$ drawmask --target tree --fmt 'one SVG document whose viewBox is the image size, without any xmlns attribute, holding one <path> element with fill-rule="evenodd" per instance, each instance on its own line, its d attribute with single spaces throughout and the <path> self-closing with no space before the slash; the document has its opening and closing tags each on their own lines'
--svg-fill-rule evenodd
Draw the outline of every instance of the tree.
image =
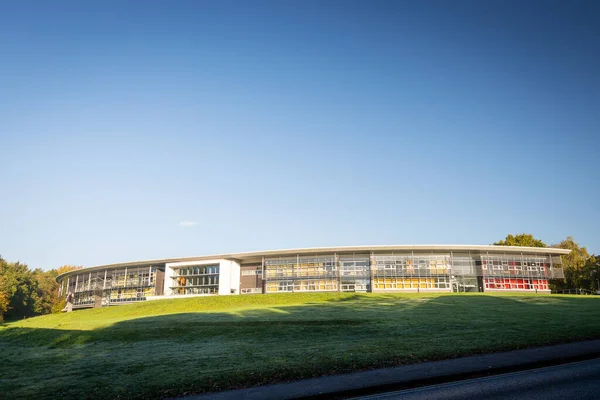
<svg viewBox="0 0 600 400">
<path fill-rule="evenodd" d="M 55 279 L 61 273 L 84 268 L 80 266 L 65 266 L 47 271 L 39 269 L 31 270 L 24 264 L 18 263 L 10 263 L 0 257 L 0 322 L 5 318 L 16 319 L 61 311 L 63 299 L 59 295 L 59 286 Z"/>
<path fill-rule="evenodd" d="M 600 291 L 600 256 L 596 255 L 593 255 L 588 258 L 584 267 L 585 273 L 589 278 L 589 287 L 592 291 L 596 292 Z"/>
<path fill-rule="evenodd" d="M 532 234 L 521 233 L 523 234 L 512 235 L 512 234 L 507 235 L 505 239 L 494 243 L 492 245 L 509 246 L 513 246 L 536 247 L 548 247 L 545 243 L 538 239 L 535 239 Z"/>
<path fill-rule="evenodd" d="M 3 310 L 3 318 L 20 318 L 32 316 L 36 314 L 36 303 L 38 300 L 38 283 L 33 274 L 26 265 L 18 262 L 14 263 L 10 263 L 0 258 L 0 271 L 1 283 L 0 290 L 1 296 L 4 302 L 8 301 Z"/>
<path fill-rule="evenodd" d="M 557 248 L 568 249 L 572 251 L 569 254 L 561 256 L 565 277 L 565 281 L 568 288 L 589 288 L 589 276 L 585 270 L 585 266 L 590 256 L 585 247 L 580 247 L 579 244 L 574 241 L 573 237 L 569 236 L 558 244 L 553 244 L 552 247 Z"/>
<path fill-rule="evenodd" d="M 76 270 L 83 269 L 83 266 L 65 265 L 62 266 L 55 270 L 57 276 L 62 274 L 68 272 Z"/>
<path fill-rule="evenodd" d="M 61 302 L 59 294 L 59 286 L 55 279 L 58 275 L 56 270 L 44 271 L 40 269 L 35 269 L 33 274 L 37 282 L 37 297 L 34 309 L 37 314 L 47 314 L 53 312 L 56 304 Z"/>
<path fill-rule="evenodd" d="M 3 322 L 4 318 L 4 314 L 7 310 L 9 302 L 9 298 L 7 297 L 6 293 L 0 291 L 0 323 Z M 0 278 L 0 286 L 4 285 L 3 284 L 1 276 Z"/>
<path fill-rule="evenodd" d="M 6 265 L 6 261 L 0 257 L 0 322 L 4 321 L 4 314 L 7 310 L 10 302 L 10 297 L 8 291 L 8 284 L 7 279 L 4 275 L 4 271 L 7 269 Z"/>
</svg>

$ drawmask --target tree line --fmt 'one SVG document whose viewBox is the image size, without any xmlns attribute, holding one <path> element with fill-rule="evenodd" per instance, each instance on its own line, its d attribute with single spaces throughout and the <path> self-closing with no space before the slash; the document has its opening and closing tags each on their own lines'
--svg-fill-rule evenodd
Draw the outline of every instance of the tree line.
<svg viewBox="0 0 600 400">
<path fill-rule="evenodd" d="M 39 269 L 31 269 L 25 264 L 18 262 L 8 262 L 0 256 L 0 322 L 6 319 L 20 319 L 50 313 L 59 312 L 64 306 L 64 299 L 59 294 L 59 286 L 55 278 L 62 273 L 83 268 L 79 266 L 72 266 L 66 265 L 59 268 L 46 271 Z"/>
<path fill-rule="evenodd" d="M 58 312 L 64 307 L 65 300 L 59 294 L 59 287 L 55 277 L 65 272 L 83 268 L 79 266 L 65 265 L 59 268 L 46 271 L 39 269 L 30 270 L 26 264 L 18 262 L 8 262 L 0 256 L 0 323 L 5 319 L 18 319 Z M 494 243 L 493 245 L 539 247 L 552 247 L 572 250 L 570 254 L 561 256 L 564 270 L 565 278 L 551 283 L 551 287 L 555 290 L 566 289 L 584 289 L 596 292 L 600 289 L 600 255 L 591 255 L 570 236 L 559 243 L 549 246 L 532 235 L 524 233 L 515 235 L 510 234 L 504 239 Z"/>
</svg>

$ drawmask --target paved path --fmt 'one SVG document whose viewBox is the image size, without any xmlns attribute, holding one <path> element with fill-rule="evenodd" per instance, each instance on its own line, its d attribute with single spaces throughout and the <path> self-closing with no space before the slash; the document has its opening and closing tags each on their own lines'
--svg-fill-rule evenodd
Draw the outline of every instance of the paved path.
<svg viewBox="0 0 600 400">
<path fill-rule="evenodd" d="M 414 389 L 360 397 L 354 400 L 469 400 L 473 399 L 512 400 L 520 399 L 535 400 L 596 399 L 600 398 L 600 359 L 585 361 L 488 377 L 430 386 Z"/>
<path fill-rule="evenodd" d="M 600 340 L 590 341 L 520 350 L 432 362 L 339 375 L 300 380 L 294 382 L 261 386 L 245 389 L 182 397 L 181 400 L 201 400 L 205 399 L 226 400 L 279 400 L 311 397 L 330 398 L 340 398 L 356 396 L 362 393 L 372 393 L 376 390 L 388 390 L 410 387 L 466 378 L 489 373 L 503 373 L 528 368 L 533 368 L 551 364 L 565 363 L 577 359 L 600 357 Z"/>
</svg>

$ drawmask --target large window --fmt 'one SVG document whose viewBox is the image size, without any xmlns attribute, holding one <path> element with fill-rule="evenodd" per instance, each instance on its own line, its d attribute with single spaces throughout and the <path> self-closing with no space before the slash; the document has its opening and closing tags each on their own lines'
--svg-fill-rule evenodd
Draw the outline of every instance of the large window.
<svg viewBox="0 0 600 400">
<path fill-rule="evenodd" d="M 147 297 L 154 295 L 155 291 L 156 277 L 156 268 L 149 266 L 143 266 L 141 267 L 130 267 L 114 270 L 107 274 L 108 292 L 110 303 L 118 303 L 140 301 L 146 300 Z"/>
<path fill-rule="evenodd" d="M 493 255 L 483 254 L 481 258 L 483 281 L 485 289 L 500 290 L 549 290 L 548 279 L 553 277 L 554 273 L 562 272 L 562 268 L 557 268 L 553 266 L 554 259 L 548 256 L 538 255 Z"/>
<path fill-rule="evenodd" d="M 548 278 L 551 266 L 551 261 L 549 257 L 544 256 L 510 255 L 481 255 L 482 273 L 483 276 L 513 277 L 524 278 Z"/>
<path fill-rule="evenodd" d="M 93 305 L 95 302 L 95 297 L 101 295 L 103 306 L 112 303 L 129 302 L 146 300 L 146 296 L 151 296 L 155 294 L 156 266 L 137 266 L 135 267 L 126 267 L 110 270 L 104 270 L 89 272 L 83 272 L 70 276 L 65 284 L 66 291 L 62 293 L 65 294 L 71 292 L 74 294 L 74 306 L 80 306 Z"/>
<path fill-rule="evenodd" d="M 297 257 L 275 258 L 265 260 L 265 269 L 266 289 L 266 293 L 281 292 L 328 291 L 338 291 L 338 271 L 336 259 L 334 255 L 327 255 L 325 256 L 309 256 Z"/>
<path fill-rule="evenodd" d="M 345 292 L 366 291 L 370 291 L 370 278 L 371 274 L 370 269 L 370 259 L 369 255 L 354 255 L 342 255 L 339 259 L 340 277 L 341 285 L 340 290 Z"/>
<path fill-rule="evenodd" d="M 205 265 L 201 266 L 193 266 L 177 268 L 175 270 L 175 275 L 171 277 L 172 281 L 171 288 L 174 294 L 217 294 L 219 285 L 219 265 Z"/>
<path fill-rule="evenodd" d="M 374 274 L 377 277 L 434 277 L 448 275 L 450 266 L 450 255 L 442 254 L 416 254 L 409 253 L 405 254 L 379 255 L 373 256 L 375 265 Z"/>
<path fill-rule="evenodd" d="M 499 290 L 549 290 L 548 280 L 542 279 L 530 279 L 508 278 L 486 277 L 483 280 L 486 289 Z"/>
<path fill-rule="evenodd" d="M 446 277 L 432 277 L 428 278 L 424 277 L 419 278 L 397 277 L 386 277 L 384 278 L 378 277 L 374 279 L 374 288 L 381 290 L 416 289 L 449 289 L 450 287 L 449 279 Z"/>
<path fill-rule="evenodd" d="M 478 274 L 481 269 L 481 262 L 478 263 L 474 257 L 467 253 L 456 253 L 452 254 L 451 261 L 451 275 L 456 276 L 474 276 Z"/>
</svg>

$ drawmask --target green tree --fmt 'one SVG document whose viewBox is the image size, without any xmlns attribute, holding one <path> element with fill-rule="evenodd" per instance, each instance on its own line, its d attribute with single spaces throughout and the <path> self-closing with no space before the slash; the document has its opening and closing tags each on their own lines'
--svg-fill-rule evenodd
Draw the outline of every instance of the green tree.
<svg viewBox="0 0 600 400">
<path fill-rule="evenodd" d="M 57 270 L 53 269 L 48 271 L 44 271 L 40 269 L 35 269 L 33 274 L 37 282 L 37 295 L 34 309 L 36 314 L 47 314 L 54 311 L 56 304 L 60 303 L 61 300 L 58 294 L 59 290 L 59 286 L 56 280 L 57 274 L 58 276 Z"/>
<path fill-rule="evenodd" d="M 7 311 L 10 300 L 10 296 L 8 290 L 8 284 L 7 279 L 3 272 L 6 268 L 6 261 L 0 257 L 0 322 L 4 321 L 4 315 Z"/>
<path fill-rule="evenodd" d="M 584 267 L 585 273 L 589 278 L 589 287 L 592 291 L 597 292 L 600 290 L 600 256 L 596 255 L 593 255 L 588 258 Z"/>
<path fill-rule="evenodd" d="M 589 274 L 586 273 L 585 265 L 590 256 L 585 247 L 581 247 L 578 243 L 574 241 L 573 237 L 569 236 L 566 239 L 557 244 L 552 245 L 552 247 L 572 250 L 569 254 L 561 256 L 565 277 L 565 281 L 567 288 L 581 288 L 590 289 Z"/>
<path fill-rule="evenodd" d="M 3 311 L 3 317 L 15 319 L 32 316 L 36 314 L 36 302 L 38 302 L 38 283 L 33 274 L 25 264 L 8 262 L 0 258 L 0 293 L 5 302 L 8 301 Z"/>
<path fill-rule="evenodd" d="M 511 234 L 507 235 L 505 239 L 497 242 L 493 243 L 493 245 L 507 246 L 513 246 L 536 247 L 548 247 L 545 243 L 538 239 L 537 239 L 531 234 L 522 233 L 522 234 L 513 235 Z"/>
<path fill-rule="evenodd" d="M 59 286 L 56 279 L 60 271 L 64 272 L 81 268 L 74 266 L 65 266 L 47 271 L 39 269 L 31 270 L 24 264 L 18 263 L 10 263 L 0 257 L 0 322 L 5 318 L 16 319 L 60 311 L 62 300 L 59 294 Z"/>
</svg>

